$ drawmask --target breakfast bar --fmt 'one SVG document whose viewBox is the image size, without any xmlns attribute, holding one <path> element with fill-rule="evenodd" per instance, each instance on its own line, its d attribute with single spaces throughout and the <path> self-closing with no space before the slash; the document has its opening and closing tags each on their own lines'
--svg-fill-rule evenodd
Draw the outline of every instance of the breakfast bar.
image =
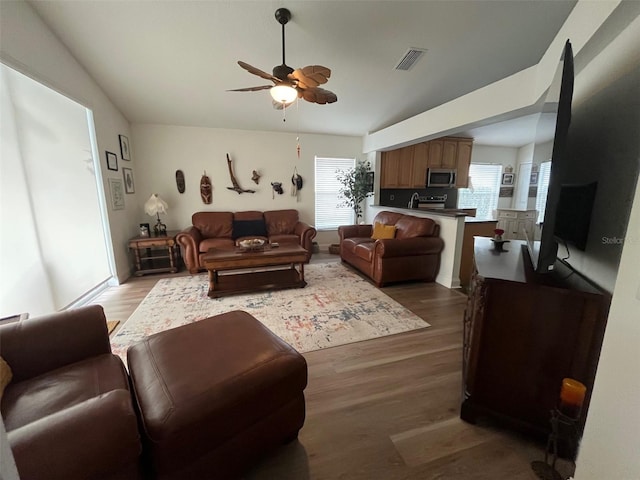
<svg viewBox="0 0 640 480">
<path fill-rule="evenodd" d="M 457 288 L 461 286 L 459 274 L 461 262 L 462 247 L 465 225 L 465 218 L 469 215 L 465 211 L 457 209 L 414 209 L 377 205 L 368 205 L 365 214 L 365 223 L 371 223 L 379 212 L 385 210 L 397 212 L 405 214 L 410 212 L 411 215 L 433 219 L 440 227 L 439 234 L 445 244 L 440 256 L 440 268 L 434 281 L 448 288 Z"/>
</svg>

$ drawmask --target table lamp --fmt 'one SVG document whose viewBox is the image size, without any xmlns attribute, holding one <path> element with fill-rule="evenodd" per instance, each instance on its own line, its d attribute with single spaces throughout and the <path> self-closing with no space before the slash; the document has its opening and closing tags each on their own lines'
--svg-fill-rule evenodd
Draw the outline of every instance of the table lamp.
<svg viewBox="0 0 640 480">
<path fill-rule="evenodd" d="M 168 209 L 168 204 L 163 200 L 156 194 L 152 194 L 150 198 L 146 202 L 144 206 L 146 213 L 151 216 L 157 215 L 157 222 L 154 226 L 154 233 L 157 235 L 166 235 L 166 225 L 161 222 L 159 214 L 162 213 L 166 213 Z"/>
</svg>

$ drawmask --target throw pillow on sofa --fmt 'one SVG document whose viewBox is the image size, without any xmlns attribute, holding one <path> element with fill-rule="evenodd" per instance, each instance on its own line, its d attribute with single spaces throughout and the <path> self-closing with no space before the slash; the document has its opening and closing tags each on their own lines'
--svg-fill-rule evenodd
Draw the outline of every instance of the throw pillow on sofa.
<svg viewBox="0 0 640 480">
<path fill-rule="evenodd" d="M 394 225 L 386 225 L 375 221 L 372 236 L 373 240 L 382 239 L 391 239 L 395 238 L 396 228 Z"/>
<path fill-rule="evenodd" d="M 267 231 L 264 219 L 258 220 L 233 220 L 233 230 L 232 237 L 234 240 L 242 237 L 248 237 L 252 236 L 259 237 L 267 237 Z"/>
<path fill-rule="evenodd" d="M 6 386 L 11 382 L 13 376 L 10 366 L 6 363 L 2 357 L 0 357 L 0 400 Z"/>
</svg>

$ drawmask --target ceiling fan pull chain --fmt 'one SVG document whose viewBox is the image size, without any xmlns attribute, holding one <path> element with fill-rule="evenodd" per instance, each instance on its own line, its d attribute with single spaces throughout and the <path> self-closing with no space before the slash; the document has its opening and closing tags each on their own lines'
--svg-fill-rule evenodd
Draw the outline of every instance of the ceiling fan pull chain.
<svg viewBox="0 0 640 480">
<path fill-rule="evenodd" d="M 296 141 L 297 143 L 296 148 L 298 161 L 300 158 L 301 148 L 299 138 L 300 140 L 300 133 L 299 135 L 300 128 L 300 124 L 299 103 L 299 98 L 296 98 L 296 103 L 297 125 L 297 136 Z"/>
</svg>

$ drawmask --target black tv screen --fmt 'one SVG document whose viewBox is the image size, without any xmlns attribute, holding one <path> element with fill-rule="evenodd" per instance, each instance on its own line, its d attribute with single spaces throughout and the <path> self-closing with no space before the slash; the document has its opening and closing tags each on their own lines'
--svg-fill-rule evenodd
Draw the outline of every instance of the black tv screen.
<svg viewBox="0 0 640 480">
<path fill-rule="evenodd" d="M 555 221 L 554 235 L 561 243 L 573 245 L 581 250 L 585 250 L 588 236 L 592 210 L 597 188 L 597 182 L 581 185 L 573 185 L 569 184 L 561 186 L 560 195 L 557 207 Z"/>
<path fill-rule="evenodd" d="M 574 75 L 573 56 L 571 44 L 567 39 L 562 57 L 552 84 L 547 91 L 542 108 L 543 113 L 556 112 L 556 120 L 551 159 L 551 169 L 543 222 L 542 221 L 539 241 L 528 237 L 527 242 L 529 253 L 535 272 L 540 273 L 546 273 L 552 270 L 556 260 L 558 245 L 554 237 L 557 208 L 564 176 L 568 161 L 566 154 L 567 137 L 571 118 L 571 106 L 573 93 Z"/>
</svg>

